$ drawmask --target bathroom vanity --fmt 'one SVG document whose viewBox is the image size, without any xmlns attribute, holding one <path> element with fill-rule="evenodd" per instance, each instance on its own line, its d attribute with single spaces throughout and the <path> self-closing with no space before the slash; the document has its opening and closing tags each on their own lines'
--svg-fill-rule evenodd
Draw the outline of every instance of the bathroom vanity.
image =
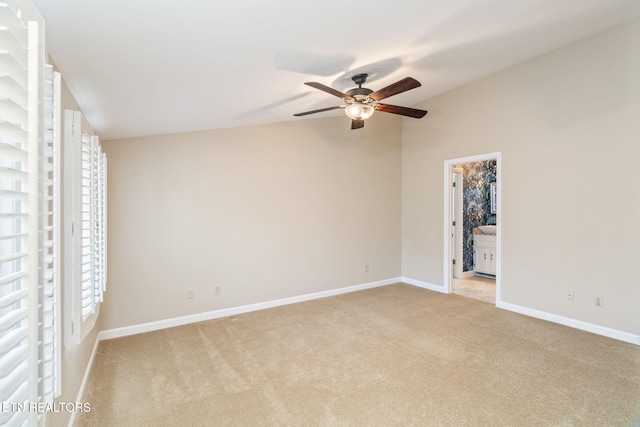
<svg viewBox="0 0 640 427">
<path fill-rule="evenodd" d="M 484 230 L 489 232 L 493 231 L 493 234 L 489 234 L 481 230 L 475 231 L 474 229 L 474 272 L 481 274 L 495 276 L 496 272 L 496 241 L 495 228 Z M 485 226 L 481 226 L 480 228 L 485 228 Z"/>
</svg>

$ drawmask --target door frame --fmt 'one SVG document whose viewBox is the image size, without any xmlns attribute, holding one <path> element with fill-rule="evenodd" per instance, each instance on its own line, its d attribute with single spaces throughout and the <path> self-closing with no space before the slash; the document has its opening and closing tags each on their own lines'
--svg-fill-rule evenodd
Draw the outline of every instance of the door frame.
<svg viewBox="0 0 640 427">
<path fill-rule="evenodd" d="M 502 252 L 501 243 L 502 233 L 501 229 L 502 225 L 502 169 L 501 152 L 490 153 L 471 156 L 447 160 L 444 163 L 444 188 L 443 192 L 444 196 L 444 262 L 443 269 L 444 275 L 443 280 L 445 293 L 451 293 L 452 288 L 451 283 L 453 275 L 452 254 L 452 228 L 451 217 L 452 201 L 453 169 L 454 165 L 475 162 L 491 160 L 496 160 L 496 182 L 497 209 L 496 216 L 497 220 L 496 235 L 496 306 L 501 300 L 501 268 Z"/>
<path fill-rule="evenodd" d="M 449 187 L 452 192 L 451 199 L 451 205 L 453 212 L 451 212 L 451 221 L 455 221 L 456 225 L 453 227 L 452 238 L 452 257 L 457 261 L 452 271 L 453 277 L 462 277 L 463 275 L 462 251 L 463 241 L 463 221 L 462 214 L 463 194 L 464 170 L 461 168 L 452 167 L 452 185 Z M 456 175 L 459 175 L 459 180 L 455 189 L 453 187 Z"/>
</svg>

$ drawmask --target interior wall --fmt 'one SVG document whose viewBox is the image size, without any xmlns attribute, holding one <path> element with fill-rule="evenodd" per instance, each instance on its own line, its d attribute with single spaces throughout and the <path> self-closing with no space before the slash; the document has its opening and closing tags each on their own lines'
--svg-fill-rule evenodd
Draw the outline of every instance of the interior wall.
<svg viewBox="0 0 640 427">
<path fill-rule="evenodd" d="M 108 289 L 101 309 L 100 326 L 104 330 L 307 294 L 398 277 L 400 273 L 401 120 L 395 116 L 380 113 L 361 130 L 351 131 L 349 120 L 343 116 L 248 127 L 102 142 L 108 161 Z M 187 299 L 187 288 L 194 288 L 194 299 Z M 221 295 L 214 295 L 214 286 L 222 286 Z"/>
<path fill-rule="evenodd" d="M 640 289 L 634 267 L 640 238 L 640 189 L 635 180 L 636 163 L 640 157 L 640 55 L 640 19 L 537 58 L 429 100 L 418 107 L 430 110 L 424 121 L 408 120 L 403 121 L 402 256 L 402 276 L 443 286 L 443 213 L 444 187 L 443 167 L 445 160 L 502 151 L 502 260 L 501 293 L 505 302 L 634 334 L 640 334 L 640 320 L 637 303 L 640 299 Z M 603 297 L 604 307 L 595 307 L 592 298 L 597 295 Z M 566 289 L 574 289 L 574 301 L 565 299 Z"/>
</svg>

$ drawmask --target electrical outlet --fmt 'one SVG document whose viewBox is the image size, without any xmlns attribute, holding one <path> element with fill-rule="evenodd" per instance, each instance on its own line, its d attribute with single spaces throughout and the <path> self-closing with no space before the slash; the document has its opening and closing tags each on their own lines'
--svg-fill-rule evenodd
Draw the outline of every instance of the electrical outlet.
<svg viewBox="0 0 640 427">
<path fill-rule="evenodd" d="M 214 288 L 214 295 L 220 295 L 221 293 L 221 285 L 215 285 Z"/>
<path fill-rule="evenodd" d="M 187 288 L 186 291 L 187 295 L 187 299 L 193 299 L 194 297 L 194 288 Z"/>
<path fill-rule="evenodd" d="M 566 299 L 570 301 L 573 301 L 574 299 L 574 291 L 569 289 L 570 290 L 566 290 Z"/>
<path fill-rule="evenodd" d="M 369 264 L 365 264 L 364 267 L 364 271 L 365 273 L 369 272 Z"/>
<path fill-rule="evenodd" d="M 593 302 L 594 300 L 594 306 L 599 307 L 603 307 L 603 298 L 600 296 L 594 296 Z"/>
</svg>

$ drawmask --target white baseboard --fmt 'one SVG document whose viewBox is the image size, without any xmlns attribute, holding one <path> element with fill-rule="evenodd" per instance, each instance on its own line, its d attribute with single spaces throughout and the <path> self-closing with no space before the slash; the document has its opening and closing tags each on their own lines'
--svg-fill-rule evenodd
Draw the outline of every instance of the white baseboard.
<svg viewBox="0 0 640 427">
<path fill-rule="evenodd" d="M 398 277 L 380 281 L 292 297 L 207 312 L 119 328 L 101 331 L 98 336 L 89 365 L 85 374 L 79 395 L 81 397 L 91 364 L 95 355 L 99 341 L 143 333 L 209 320 L 241 314 L 306 301 L 393 284 L 400 282 L 442 293 L 446 293 L 443 286 L 417 280 L 406 277 Z M 497 300 L 496 307 L 586 331 L 634 344 L 640 345 L 640 335 L 633 334 L 537 310 Z"/>
<path fill-rule="evenodd" d="M 496 307 L 504 309 L 532 317 L 556 323 L 615 339 L 637 345 L 640 345 L 640 335 L 625 332 L 558 315 L 541 311 L 526 307 L 501 301 L 496 301 Z M 405 277 L 401 277 L 401 281 L 408 284 L 439 292 L 445 293 L 445 287 Z"/>
<path fill-rule="evenodd" d="M 174 327 L 209 320 L 241 314 L 291 304 L 347 293 L 388 285 L 404 281 L 403 278 L 398 277 L 390 279 L 324 291 L 276 300 L 223 309 L 189 315 L 125 327 L 111 329 L 99 332 L 99 340 L 105 340 Z"/>
<path fill-rule="evenodd" d="M 401 281 L 408 284 L 419 287 L 443 293 L 446 293 L 445 287 L 440 285 L 437 285 L 426 282 L 420 281 L 413 279 L 405 277 L 400 277 Z"/>
<path fill-rule="evenodd" d="M 497 301 L 496 307 L 552 322 L 593 333 L 626 342 L 640 346 L 640 335 L 630 333 L 570 318 L 529 308 L 501 301 Z"/>
<path fill-rule="evenodd" d="M 81 382 L 75 402 L 83 402 L 83 398 L 84 392 L 89 376 L 97 351 L 98 346 L 101 339 L 99 333 L 96 337 L 95 341 L 90 358 L 87 364 L 83 378 Z M 68 427 L 72 427 L 75 421 L 77 411 L 72 411 L 71 414 L 68 425 Z"/>
</svg>

